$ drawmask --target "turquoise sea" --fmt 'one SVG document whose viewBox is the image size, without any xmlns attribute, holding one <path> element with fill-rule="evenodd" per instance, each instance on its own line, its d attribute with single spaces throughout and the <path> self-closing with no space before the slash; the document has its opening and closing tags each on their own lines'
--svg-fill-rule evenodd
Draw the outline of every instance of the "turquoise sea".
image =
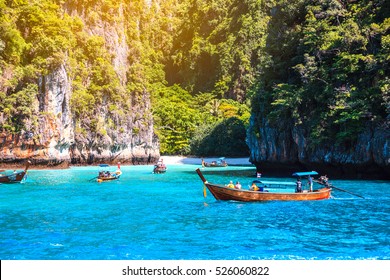
<svg viewBox="0 0 390 280">
<path fill-rule="evenodd" d="M 210 193 L 203 197 L 203 185 L 195 171 L 196 165 L 169 165 L 166 174 L 152 174 L 153 166 L 122 166 L 123 174 L 119 181 L 98 183 L 94 180 L 89 180 L 97 175 L 98 167 L 76 167 L 65 170 L 30 170 L 25 184 L 0 185 L 0 259 L 5 260 L 69 260 L 145 260 L 212 260 L 261 259 L 284 260 L 343 260 L 390 259 L 390 181 L 378 181 L 331 180 L 334 185 L 357 194 L 363 195 L 366 200 L 344 192 L 333 191 L 333 199 L 323 201 L 243 203 L 237 202 L 217 202 Z M 204 174 L 208 181 L 218 183 L 240 180 L 246 188 L 254 178 L 255 167 L 235 167 L 204 169 Z"/>
</svg>

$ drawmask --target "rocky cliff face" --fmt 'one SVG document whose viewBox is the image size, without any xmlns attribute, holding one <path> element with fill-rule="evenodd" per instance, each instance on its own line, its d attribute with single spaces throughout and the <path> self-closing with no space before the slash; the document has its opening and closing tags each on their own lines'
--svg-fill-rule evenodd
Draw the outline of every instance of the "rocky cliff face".
<svg viewBox="0 0 390 280">
<path fill-rule="evenodd" d="M 65 67 L 61 67 L 47 76 L 43 76 L 38 79 L 38 92 L 35 102 L 31 105 L 38 123 L 37 130 L 33 132 L 29 130 L 30 126 L 28 124 L 25 130 L 18 134 L 0 133 L 0 139 L 1 150 L 0 153 L 0 161 L 7 163 L 17 163 L 30 159 L 33 164 L 57 165 L 66 164 L 70 161 L 69 148 L 74 142 L 74 124 L 70 110 L 69 103 L 71 88 Z M 33 120 L 26 120 L 26 123 L 31 123 Z"/>
<path fill-rule="evenodd" d="M 285 174 L 288 176 L 290 172 L 302 170 L 315 170 L 322 173 L 338 177 L 359 178 L 371 178 L 390 179 L 390 131 L 388 127 L 371 127 L 367 126 L 365 132 L 359 135 L 356 144 L 352 147 L 339 146 L 334 143 L 329 143 L 313 148 L 308 145 L 308 135 L 304 127 L 295 127 L 291 125 L 282 125 L 279 127 L 271 127 L 266 118 L 257 123 L 252 116 L 251 125 L 248 130 L 247 141 L 251 151 L 250 160 L 257 168 L 261 172 L 274 172 L 278 170 L 277 174 Z"/>
<path fill-rule="evenodd" d="M 86 133 L 75 133 L 75 139 L 74 144 L 70 146 L 70 159 L 72 164 L 82 164 L 96 162 L 109 162 L 120 161 L 124 163 L 139 164 L 155 162 L 159 159 L 159 145 L 158 140 L 153 132 L 153 123 L 152 119 L 149 93 L 145 89 L 142 93 L 136 92 L 127 92 L 128 74 L 130 66 L 128 60 L 133 60 L 129 45 L 136 42 L 129 42 L 126 36 L 126 27 L 125 20 L 124 7 L 121 3 L 113 13 L 115 13 L 115 22 L 106 22 L 101 19 L 95 19 L 91 25 L 87 15 L 82 11 L 69 11 L 70 14 L 78 16 L 83 19 L 87 33 L 96 36 L 104 38 L 105 46 L 112 59 L 112 65 L 120 84 L 117 89 L 122 95 L 123 99 L 117 101 L 118 106 L 127 106 L 132 108 L 127 114 L 121 115 L 110 110 L 110 104 L 106 99 L 96 110 L 96 115 L 98 122 L 99 130 L 105 130 L 105 134 L 100 134 L 89 130 L 90 120 L 81 120 L 81 124 L 85 129 Z"/>
<path fill-rule="evenodd" d="M 130 66 L 128 62 L 130 54 L 125 28 L 123 10 L 122 6 L 119 6 L 115 22 L 108 23 L 100 19 L 94 20 L 93 24 L 87 22 L 82 12 L 68 9 L 66 13 L 80 17 L 84 22 L 84 33 L 103 38 L 105 50 L 110 55 L 112 67 L 119 82 L 116 89 L 124 99 L 115 101 L 116 111 L 112 109 L 113 102 L 103 95 L 101 103 L 94 110 L 93 118 L 78 119 L 72 112 L 71 105 L 71 99 L 75 89 L 72 82 L 74 70 L 72 65 L 66 60 L 61 66 L 38 78 L 37 83 L 38 92 L 31 106 L 34 112 L 34 119 L 24 121 L 26 128 L 19 133 L 13 134 L 4 132 L 0 134 L 0 162 L 8 164 L 21 164 L 29 159 L 33 165 L 60 166 L 71 164 L 113 163 L 119 161 L 123 163 L 140 164 L 156 162 L 159 157 L 159 143 L 153 132 L 153 123 L 152 119 L 149 93 L 145 90 L 141 92 L 128 92 L 127 87 L 127 72 Z M 88 77 L 81 82 L 87 86 L 90 81 Z M 120 106 L 131 108 L 122 111 Z M 13 78 L 11 73 L 9 78 Z"/>
<path fill-rule="evenodd" d="M 18 134 L 0 133 L 0 161 L 9 164 L 23 163 L 27 159 L 31 160 L 34 165 L 57 166 L 66 166 L 70 164 L 91 164 L 97 162 L 112 162 L 120 161 L 124 163 L 143 164 L 154 162 L 159 158 L 159 148 L 158 141 L 153 132 L 153 125 L 151 116 L 146 120 L 135 115 L 150 114 L 149 96 L 145 93 L 145 103 L 134 106 L 134 115 L 117 119 L 118 125 L 123 128 L 122 132 L 107 128 L 108 134 L 100 141 L 90 132 L 85 137 L 75 132 L 75 123 L 70 110 L 69 98 L 72 93 L 65 66 L 52 73 L 39 79 L 39 91 L 36 102 L 32 105 L 38 116 L 38 132 L 33 133 L 25 130 Z M 109 114 L 107 107 L 99 110 L 103 120 Z"/>
</svg>

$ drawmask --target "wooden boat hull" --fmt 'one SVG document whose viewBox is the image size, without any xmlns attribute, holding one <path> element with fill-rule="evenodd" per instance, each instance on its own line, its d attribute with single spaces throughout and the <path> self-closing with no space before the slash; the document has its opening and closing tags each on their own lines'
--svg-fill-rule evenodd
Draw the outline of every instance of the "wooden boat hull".
<svg viewBox="0 0 390 280">
<path fill-rule="evenodd" d="M 26 173 L 25 171 L 23 171 L 9 175 L 1 176 L 0 179 L 0 183 L 10 184 L 13 183 L 20 183 L 23 179 Z"/>
<path fill-rule="evenodd" d="M 297 201 L 318 200 L 322 200 L 330 198 L 332 188 L 326 187 L 310 192 L 307 191 L 299 193 L 291 192 L 273 192 L 255 191 L 239 189 L 229 188 L 223 185 L 213 184 L 208 182 L 203 175 L 199 168 L 196 171 L 203 182 L 212 195 L 218 200 L 228 200 L 248 202 L 271 201 Z"/>
<path fill-rule="evenodd" d="M 115 177 L 98 177 L 98 182 L 99 180 L 102 181 L 109 181 L 116 180 L 120 178 L 119 176 Z"/>
<path fill-rule="evenodd" d="M 229 165 L 226 163 L 216 164 L 208 163 L 204 163 L 204 167 L 226 167 Z"/>
<path fill-rule="evenodd" d="M 165 173 L 166 171 L 166 169 L 162 170 L 158 169 L 159 170 L 154 170 L 154 173 L 159 174 Z"/>
<path fill-rule="evenodd" d="M 314 200 L 318 200 L 329 199 L 331 192 L 331 188 L 323 188 L 316 190 L 312 192 L 292 193 L 286 193 L 264 192 L 234 189 L 225 187 L 226 186 L 204 183 L 212 195 L 218 200 L 229 200 L 249 202 L 264 201 L 295 201 Z"/>
<path fill-rule="evenodd" d="M 111 173 L 110 176 L 98 176 L 97 180 L 98 182 L 109 181 L 118 180 L 120 178 L 121 172 L 119 173 Z"/>
<path fill-rule="evenodd" d="M 153 174 L 154 173 L 158 174 L 165 173 L 167 169 L 166 166 L 155 166 L 153 170 Z"/>
<path fill-rule="evenodd" d="M 1 184 L 5 184 L 20 183 L 24 178 L 26 174 L 30 164 L 30 161 L 27 161 L 26 165 L 25 170 L 15 173 L 8 175 L 6 175 L 0 176 L 0 182 Z"/>
<path fill-rule="evenodd" d="M 107 171 L 100 171 L 98 176 L 97 179 L 98 182 L 109 181 L 118 180 L 122 174 L 122 172 L 120 168 L 120 162 L 118 162 L 118 168 L 115 172 Z M 105 168 L 109 167 L 109 165 L 107 164 L 101 164 L 98 166 Z"/>
</svg>

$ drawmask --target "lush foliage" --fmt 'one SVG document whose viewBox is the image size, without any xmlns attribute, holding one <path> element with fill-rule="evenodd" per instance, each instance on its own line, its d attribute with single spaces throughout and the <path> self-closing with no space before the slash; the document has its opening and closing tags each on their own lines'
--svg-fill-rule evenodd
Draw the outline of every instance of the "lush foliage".
<svg viewBox="0 0 390 280">
<path fill-rule="evenodd" d="M 262 49 L 265 45 L 267 24 L 270 17 L 266 14 L 267 8 L 267 1 L 251 0 L 188 0 L 184 6 L 181 14 L 182 20 L 175 35 L 171 58 L 167 64 L 167 79 L 171 82 L 177 82 L 190 89 L 194 92 L 212 92 L 219 98 L 230 98 L 244 103 L 247 96 L 247 89 L 251 86 L 259 71 L 258 65 L 263 60 Z"/>
<path fill-rule="evenodd" d="M 231 156 L 248 155 L 248 149 L 245 144 L 245 128 L 248 124 L 248 120 L 250 115 L 247 107 L 232 100 L 218 99 L 212 94 L 201 94 L 193 96 L 189 93 L 177 85 L 165 88 L 159 88 L 153 91 L 154 117 L 156 131 L 161 141 L 161 152 L 167 154 L 191 154 L 207 156 L 216 156 L 220 155 Z M 240 146 L 240 149 L 234 149 L 234 146 Z"/>
<path fill-rule="evenodd" d="M 246 130 L 243 121 L 236 117 L 231 117 L 211 126 L 202 126 L 198 131 L 199 135 L 196 135 L 191 139 L 192 153 L 201 156 L 210 156 L 223 155 L 233 157 L 241 156 L 249 154 L 249 149 L 245 142 L 246 134 Z"/>
<path fill-rule="evenodd" d="M 273 126 L 282 128 L 301 125 L 308 131 L 309 141 L 314 148 L 317 144 L 334 143 L 346 146 L 352 146 L 358 135 L 365 128 L 384 124 L 387 120 L 390 110 L 389 93 L 389 37 L 390 9 L 385 0 L 367 1 L 340 1 L 336 0 L 316 1 L 299 0 L 291 1 L 282 0 L 268 1 L 256 0 L 230 1 L 222 1 L 186 0 L 178 17 L 182 19 L 173 38 L 173 44 L 170 57 L 166 64 L 167 80 L 172 83 L 178 83 L 195 94 L 202 92 L 210 92 L 219 99 L 227 97 L 252 106 L 254 119 L 267 118 Z M 198 129 L 207 135 L 211 135 L 210 125 L 205 124 Z M 195 137 L 192 142 L 194 150 L 200 146 Z"/>
<path fill-rule="evenodd" d="M 279 126 L 281 121 L 294 125 L 304 125 L 311 135 L 310 140 L 312 144 L 325 143 L 333 143 L 351 146 L 360 132 L 370 123 L 377 125 L 385 122 L 389 112 L 389 50 L 387 44 L 390 28 L 389 8 L 385 1 L 340 1 L 329 0 L 325 1 L 277 1 L 270 23 L 265 51 L 271 58 L 268 63 L 262 65 L 264 73 L 257 82 L 257 106 L 254 106 L 254 115 L 259 116 L 268 116 L 272 122 Z"/>
<path fill-rule="evenodd" d="M 0 0 L 0 130 L 15 133 L 37 130 L 40 116 L 46 112 L 35 112 L 32 103 L 36 101 L 40 93 L 38 80 L 62 66 L 66 67 L 72 85 L 71 108 L 78 133 L 83 136 L 87 130 L 102 138 L 110 129 L 137 135 L 139 128 L 120 125 L 122 119 L 130 115 L 134 121 L 149 126 L 148 114 L 139 110 L 145 98 L 151 98 L 155 132 L 161 141 L 161 152 L 167 154 L 230 155 L 246 155 L 245 130 L 249 126 L 250 106 L 255 121 L 265 118 L 274 126 L 280 127 L 304 125 L 312 144 L 325 143 L 331 139 L 342 145 L 352 145 L 357 135 L 369 124 L 380 125 L 386 122 L 390 109 L 390 17 L 390 8 L 386 0 L 363 1 L 315 0 L 181 0 L 119 0 L 89 1 L 73 0 Z M 118 62 L 111 50 L 113 42 L 128 55 Z M 116 41 L 108 35 L 107 26 L 113 26 L 122 37 Z M 96 108 L 107 107 L 105 120 L 96 118 Z"/>
</svg>

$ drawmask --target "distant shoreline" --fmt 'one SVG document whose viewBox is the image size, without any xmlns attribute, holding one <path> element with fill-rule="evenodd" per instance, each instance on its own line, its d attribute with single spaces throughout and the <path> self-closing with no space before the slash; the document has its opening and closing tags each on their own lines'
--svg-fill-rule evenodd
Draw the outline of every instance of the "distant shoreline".
<svg viewBox="0 0 390 280">
<path fill-rule="evenodd" d="M 172 156 L 162 156 L 160 157 L 166 165 L 183 165 L 188 164 L 195 165 L 199 164 L 200 166 L 202 158 L 198 157 Z M 98 166 L 100 163 L 95 163 L 90 165 L 86 164 L 75 164 L 75 165 L 64 163 L 60 165 L 53 165 L 49 166 L 41 165 L 32 165 L 28 168 L 31 170 L 56 170 L 67 169 L 73 167 L 89 167 Z M 227 157 L 223 159 L 231 166 L 253 166 L 253 164 L 249 161 L 249 157 L 239 158 L 229 158 Z M 15 164 L 0 163 L 0 169 L 9 170 L 19 170 L 25 168 L 25 164 Z M 217 161 L 221 157 L 202 157 L 207 162 Z M 126 163 L 121 166 L 133 166 L 133 164 L 126 164 Z M 116 163 L 111 163 L 112 166 L 116 165 Z M 148 165 L 153 165 L 152 163 Z"/>
<path fill-rule="evenodd" d="M 192 164 L 196 165 L 197 164 L 201 165 L 202 158 L 199 157 L 195 157 L 173 156 L 161 156 L 165 164 L 179 165 L 184 164 Z M 224 159 L 227 163 L 228 165 L 235 166 L 239 165 L 240 166 L 252 166 L 253 164 L 249 161 L 249 157 L 239 158 L 231 158 L 225 157 Z M 206 161 L 204 162 L 209 162 L 216 161 L 220 159 L 220 157 L 202 157 Z"/>
</svg>

